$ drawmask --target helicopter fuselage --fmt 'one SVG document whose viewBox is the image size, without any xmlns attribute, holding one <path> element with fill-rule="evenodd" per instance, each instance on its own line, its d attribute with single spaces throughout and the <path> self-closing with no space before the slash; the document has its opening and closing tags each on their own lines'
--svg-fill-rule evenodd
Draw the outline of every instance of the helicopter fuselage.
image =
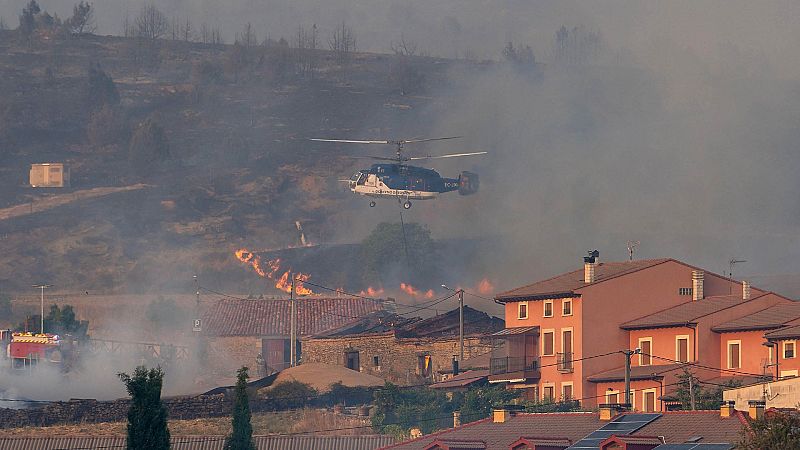
<svg viewBox="0 0 800 450">
<path fill-rule="evenodd" d="M 374 164 L 368 169 L 361 170 L 352 176 L 349 181 L 350 190 L 355 193 L 371 197 L 390 197 L 394 198 L 422 200 L 434 199 L 440 193 L 463 190 L 463 183 L 461 178 L 444 178 L 436 170 L 402 164 Z"/>
</svg>

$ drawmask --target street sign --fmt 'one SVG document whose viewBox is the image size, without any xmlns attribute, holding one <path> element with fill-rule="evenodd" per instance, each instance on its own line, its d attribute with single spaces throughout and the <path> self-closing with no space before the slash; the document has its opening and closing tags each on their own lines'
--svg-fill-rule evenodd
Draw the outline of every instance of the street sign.
<svg viewBox="0 0 800 450">
<path fill-rule="evenodd" d="M 201 330 L 201 319 L 194 319 L 194 324 L 193 331 L 196 332 L 200 332 Z"/>
</svg>

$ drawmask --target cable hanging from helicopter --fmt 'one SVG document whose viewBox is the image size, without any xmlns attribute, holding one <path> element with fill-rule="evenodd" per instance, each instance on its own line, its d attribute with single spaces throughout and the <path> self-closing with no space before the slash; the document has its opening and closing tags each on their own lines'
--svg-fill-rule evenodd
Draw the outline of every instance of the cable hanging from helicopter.
<svg viewBox="0 0 800 450">
<path fill-rule="evenodd" d="M 461 136 L 415 139 L 387 140 L 361 140 L 312 138 L 310 141 L 334 143 L 392 145 L 396 146 L 396 157 L 374 156 L 349 156 L 350 158 L 379 160 L 390 162 L 373 164 L 370 168 L 358 170 L 350 179 L 340 181 L 348 183 L 351 192 L 373 198 L 394 198 L 406 209 L 411 208 L 411 200 L 427 200 L 434 199 L 441 193 L 456 191 L 461 195 L 470 195 L 476 193 L 479 187 L 479 176 L 474 172 L 462 171 L 457 178 L 444 178 L 435 170 L 412 165 L 406 163 L 412 161 L 486 155 L 486 151 L 420 156 L 405 156 L 404 151 L 405 145 L 444 140 L 460 139 Z M 371 199 L 369 206 L 374 207 L 377 203 Z"/>
</svg>

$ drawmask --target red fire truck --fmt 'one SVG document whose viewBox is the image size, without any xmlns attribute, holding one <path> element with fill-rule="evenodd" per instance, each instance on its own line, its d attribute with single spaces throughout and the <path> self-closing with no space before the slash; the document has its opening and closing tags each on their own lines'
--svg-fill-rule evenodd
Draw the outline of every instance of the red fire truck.
<svg viewBox="0 0 800 450">
<path fill-rule="evenodd" d="M 45 363 L 60 364 L 62 359 L 60 347 L 61 341 L 59 335 L 49 334 L 38 334 L 17 332 L 13 332 L 6 351 L 6 356 L 10 359 L 12 368 L 22 370 L 31 368 L 41 363 Z"/>
</svg>

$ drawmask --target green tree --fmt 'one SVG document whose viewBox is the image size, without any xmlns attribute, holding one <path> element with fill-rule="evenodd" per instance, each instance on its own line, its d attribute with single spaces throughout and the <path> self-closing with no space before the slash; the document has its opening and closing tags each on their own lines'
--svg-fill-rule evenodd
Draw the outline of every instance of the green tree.
<svg viewBox="0 0 800 450">
<path fill-rule="evenodd" d="M 74 5 L 72 18 L 67 19 L 66 24 L 70 33 L 74 35 L 81 35 L 85 33 L 91 33 L 95 31 L 96 27 L 94 15 L 94 9 L 91 3 L 81 1 Z"/>
<path fill-rule="evenodd" d="M 99 64 L 94 64 L 89 67 L 88 74 L 88 91 L 87 98 L 90 108 L 95 109 L 99 109 L 107 105 L 115 105 L 119 103 L 120 98 L 113 79 L 103 70 Z"/>
<path fill-rule="evenodd" d="M 682 406 L 684 410 L 692 410 L 692 394 L 694 394 L 694 409 L 699 410 L 703 410 L 718 409 L 723 401 L 723 389 L 738 387 L 742 384 L 739 380 L 730 380 L 726 382 L 721 386 L 715 385 L 708 389 L 703 389 L 703 382 L 687 369 L 684 369 L 684 372 L 678 375 L 677 387 L 675 392 L 675 396 Z"/>
<path fill-rule="evenodd" d="M 744 429 L 740 439 L 735 448 L 742 450 L 790 449 L 796 449 L 800 448 L 800 416 L 790 413 L 783 413 L 779 412 L 767 414 L 760 419 L 754 420 L 750 422 L 750 430 Z"/>
<path fill-rule="evenodd" d="M 125 373 L 119 373 L 118 376 L 125 385 L 132 401 L 128 412 L 127 437 L 127 450 L 162 450 L 170 448 L 170 435 L 167 425 L 167 410 L 161 400 L 161 395 L 164 373 L 161 368 L 149 369 L 139 365 L 135 370 L 132 377 Z"/>
<path fill-rule="evenodd" d="M 281 382 L 268 389 L 264 397 L 271 404 L 273 409 L 280 410 L 305 407 L 310 404 L 312 400 L 318 396 L 318 392 L 314 388 L 307 384 L 294 380 Z"/>
<path fill-rule="evenodd" d="M 248 367 L 242 367 L 237 372 L 237 382 L 235 387 L 231 434 L 226 437 L 224 445 L 224 450 L 255 450 L 255 446 L 252 438 L 251 414 L 247 389 Z"/>
<path fill-rule="evenodd" d="M 20 16 L 20 22 L 18 30 L 24 35 L 27 36 L 31 34 L 36 28 L 37 16 L 41 13 L 41 9 L 36 0 L 31 0 L 23 10 Z"/>
<path fill-rule="evenodd" d="M 444 393 L 429 388 L 401 389 L 397 386 L 387 382 L 383 388 L 375 391 L 375 413 L 372 418 L 372 425 L 374 429 L 383 432 L 395 432 L 393 428 L 387 429 L 386 427 L 393 424 L 399 425 L 406 430 L 413 427 L 418 427 L 426 434 L 441 428 L 453 425 L 451 415 L 456 408 L 456 403 L 449 401 Z"/>
<path fill-rule="evenodd" d="M 467 423 L 489 417 L 493 408 L 507 404 L 519 398 L 519 393 L 501 386 L 483 386 L 470 389 L 464 394 L 460 409 L 462 422 Z"/>
<path fill-rule="evenodd" d="M 389 281 L 384 279 L 394 271 L 399 271 L 408 275 L 409 279 L 421 282 L 430 283 L 439 278 L 437 261 L 436 246 L 429 229 L 423 225 L 412 223 L 404 225 L 400 223 L 380 223 L 362 243 L 362 258 L 365 282 L 370 283 Z"/>
</svg>

